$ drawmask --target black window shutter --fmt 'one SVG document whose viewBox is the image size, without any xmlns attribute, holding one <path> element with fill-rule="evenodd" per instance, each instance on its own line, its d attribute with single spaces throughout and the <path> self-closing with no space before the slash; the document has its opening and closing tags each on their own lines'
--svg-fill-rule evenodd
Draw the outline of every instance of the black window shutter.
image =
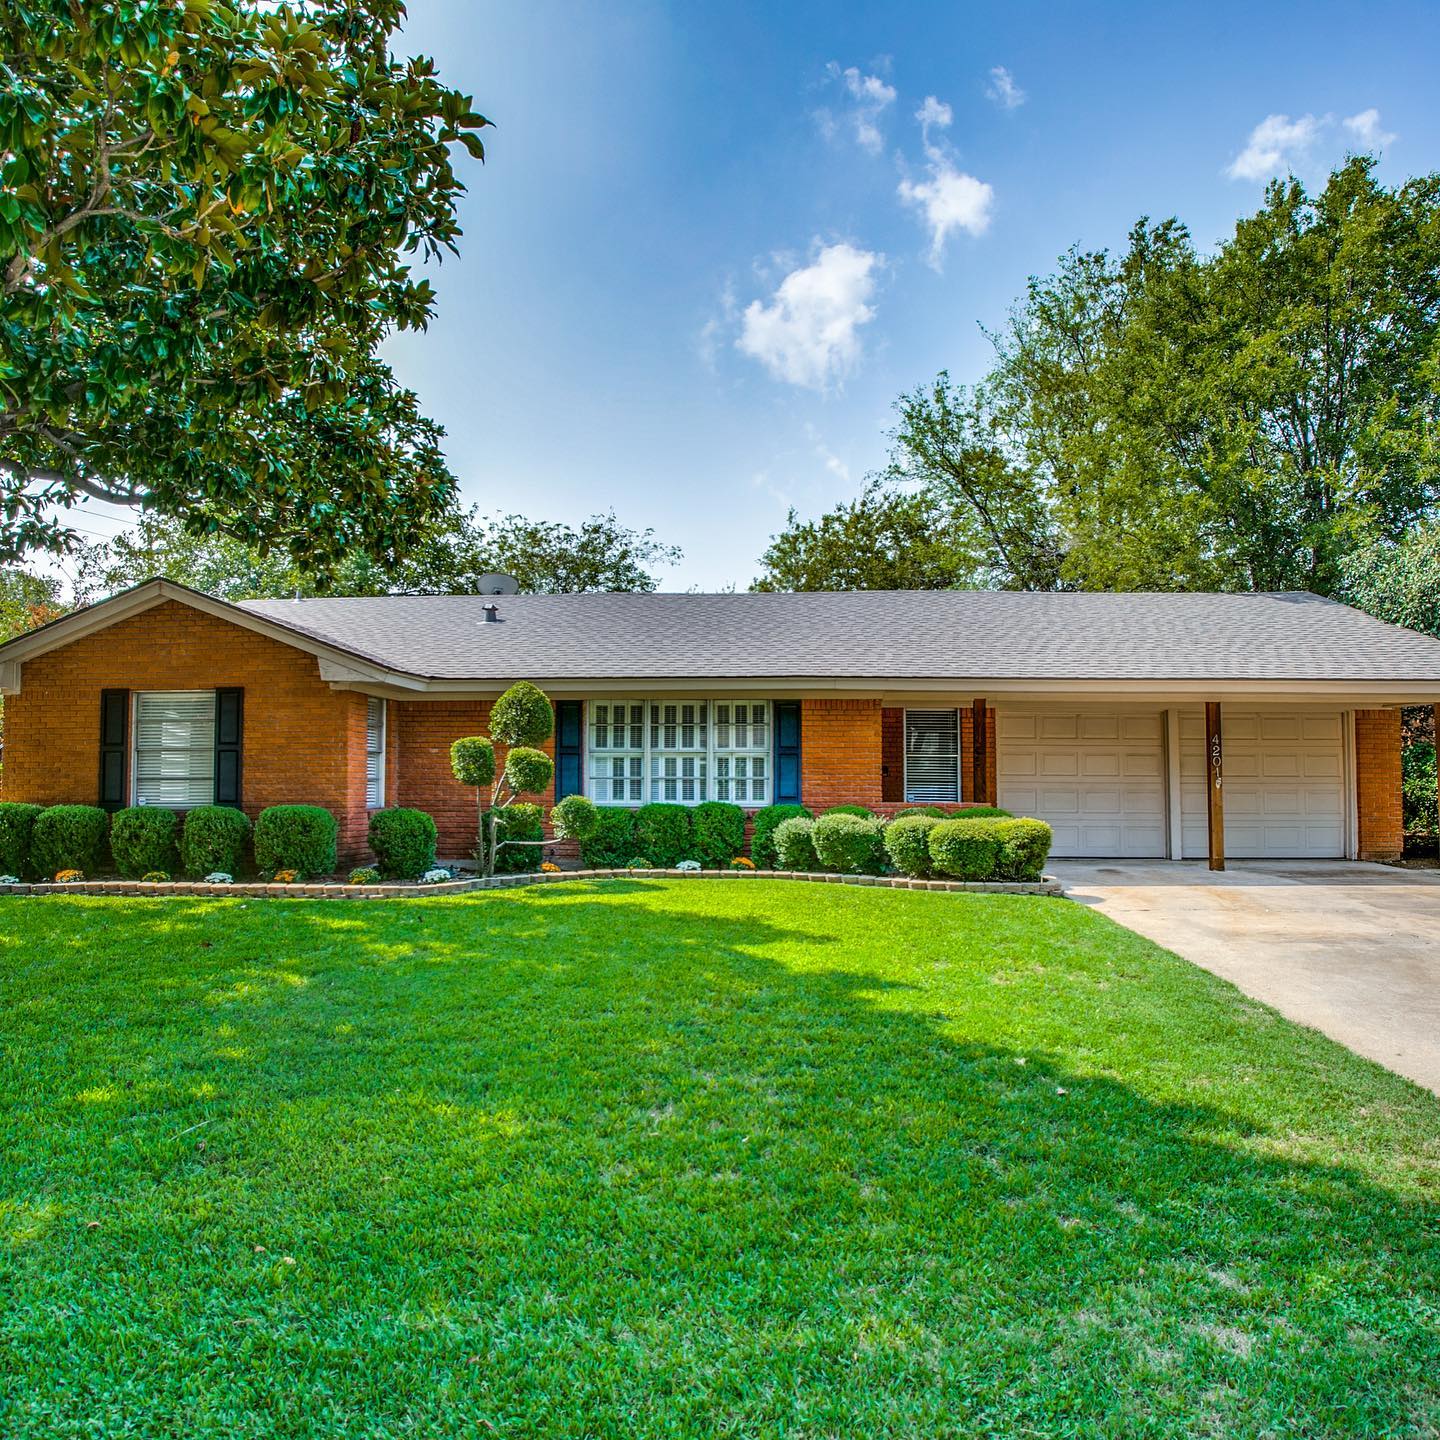
<svg viewBox="0 0 1440 1440">
<path fill-rule="evenodd" d="M 775 803 L 801 804 L 801 704 L 797 702 L 777 702 L 774 707 L 775 717 L 774 743 Z"/>
<path fill-rule="evenodd" d="M 568 796 L 582 793 L 582 769 L 583 733 L 582 702 L 571 700 L 556 702 L 556 773 L 555 796 L 557 801 Z"/>
<path fill-rule="evenodd" d="M 243 719 L 243 688 L 224 688 L 216 690 L 215 761 L 215 804 L 239 809 L 241 802 L 241 762 Z"/>
<path fill-rule="evenodd" d="M 129 691 L 121 689 L 106 689 L 101 692 L 100 731 L 99 804 L 111 812 L 125 807 L 126 801 L 126 758 L 129 704 Z"/>
</svg>

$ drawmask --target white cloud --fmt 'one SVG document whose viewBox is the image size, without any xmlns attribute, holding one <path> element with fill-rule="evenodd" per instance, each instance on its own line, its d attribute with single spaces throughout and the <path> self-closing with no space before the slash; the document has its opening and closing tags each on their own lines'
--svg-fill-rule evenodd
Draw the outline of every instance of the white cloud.
<svg viewBox="0 0 1440 1440">
<path fill-rule="evenodd" d="M 1284 114 L 1273 114 L 1268 116 L 1253 129 L 1246 146 L 1227 168 L 1227 174 L 1234 179 L 1265 180 L 1283 170 L 1292 170 L 1302 162 L 1318 136 L 1324 122 L 1309 114 L 1292 119 Z"/>
<path fill-rule="evenodd" d="M 849 466 L 831 450 L 818 430 L 812 423 L 807 422 L 805 426 L 806 435 L 813 445 L 816 457 L 820 459 L 828 472 L 839 480 L 848 488 L 851 482 L 851 472 Z"/>
<path fill-rule="evenodd" d="M 816 119 L 827 138 L 834 135 L 842 122 L 851 130 L 857 143 L 870 154 L 877 154 L 884 148 L 884 138 L 879 124 L 882 114 L 895 102 L 897 90 L 878 75 L 864 73 L 857 67 L 842 68 L 834 60 L 825 67 L 831 82 L 839 85 L 849 100 L 840 118 L 829 108 L 816 111 Z"/>
<path fill-rule="evenodd" d="M 928 261 L 933 268 L 940 269 L 945 245 L 952 232 L 962 230 L 977 236 L 988 228 L 994 193 L 991 185 L 957 169 L 948 157 L 930 147 L 928 167 L 930 180 L 920 182 L 903 179 L 897 189 L 902 202 L 918 208 L 930 232 L 931 246 Z"/>
<path fill-rule="evenodd" d="M 929 146 L 931 142 L 930 133 L 932 129 L 948 129 L 953 121 L 953 112 L 950 105 L 939 100 L 934 96 L 927 96 L 921 106 L 915 113 L 915 118 L 921 126 L 925 145 Z"/>
<path fill-rule="evenodd" d="M 1013 77 L 1006 67 L 997 65 L 990 70 L 990 83 L 986 89 L 985 95 L 1003 109 L 1012 110 L 1026 102 L 1026 92 L 1016 85 Z"/>
<path fill-rule="evenodd" d="M 805 388 L 824 390 L 853 370 L 861 355 L 859 328 L 874 319 L 873 298 L 877 271 L 883 264 L 883 256 L 842 242 L 822 248 L 811 263 L 791 271 L 778 285 L 770 302 L 754 301 L 745 309 L 736 348 L 762 363 L 774 378 Z"/>
<path fill-rule="evenodd" d="M 1368 151 L 1380 150 L 1392 143 L 1398 136 L 1381 128 L 1379 109 L 1372 107 L 1343 120 L 1344 127 L 1351 132 L 1362 148 Z"/>
</svg>

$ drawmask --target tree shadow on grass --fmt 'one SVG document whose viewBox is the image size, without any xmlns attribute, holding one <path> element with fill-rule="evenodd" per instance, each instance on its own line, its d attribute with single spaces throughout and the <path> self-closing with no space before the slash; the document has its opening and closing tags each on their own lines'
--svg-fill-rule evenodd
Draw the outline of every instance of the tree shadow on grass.
<svg viewBox="0 0 1440 1440">
<path fill-rule="evenodd" d="M 13 1247 L 7 1339 L 21 1363 L 16 1433 L 66 1433 L 82 1419 L 224 1435 L 489 1433 L 591 1435 L 1426 1434 L 1440 1416 L 1435 1318 L 1438 1207 L 1412 1186 L 1382 1187 L 1357 1163 L 1321 1163 L 1264 1111 L 1159 1099 L 1102 1071 L 1113 1027 L 1140 1023 L 1120 996 L 1076 1038 L 1093 1063 L 977 1038 L 974 1011 L 995 971 L 1033 964 L 1035 937 L 1007 931 L 1005 915 L 1042 915 L 1062 935 L 1067 911 L 955 906 L 950 898 L 827 889 L 756 901 L 742 917 L 711 893 L 627 881 L 418 906 L 182 906 L 134 911 L 123 942 L 104 925 L 60 926 L 34 980 L 67 997 L 68 1027 L 43 1009 L 7 1012 L 34 1103 L 11 1115 L 9 1204 L 47 1207 Z M 1278 1022 L 1271 1045 L 1329 1047 Z M 1219 989 L 1197 975 L 1193 1006 L 1220 1010 Z M 106 1220 L 84 1244 L 76 1224 L 93 1211 Z"/>
</svg>

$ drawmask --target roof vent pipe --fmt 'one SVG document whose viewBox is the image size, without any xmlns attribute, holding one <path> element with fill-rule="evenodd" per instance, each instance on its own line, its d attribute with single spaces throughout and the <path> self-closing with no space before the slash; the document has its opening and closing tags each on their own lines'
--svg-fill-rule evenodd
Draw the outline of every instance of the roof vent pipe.
<svg viewBox="0 0 1440 1440">
<path fill-rule="evenodd" d="M 498 606 L 492 603 L 484 605 L 483 609 L 486 622 L 497 622 L 499 618 Z"/>
</svg>

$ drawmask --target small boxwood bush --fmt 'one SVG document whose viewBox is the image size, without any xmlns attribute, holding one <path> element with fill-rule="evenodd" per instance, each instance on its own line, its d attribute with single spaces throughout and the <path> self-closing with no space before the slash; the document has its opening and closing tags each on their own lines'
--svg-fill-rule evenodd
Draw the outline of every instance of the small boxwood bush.
<svg viewBox="0 0 1440 1440">
<path fill-rule="evenodd" d="M 758 868 L 768 870 L 777 868 L 777 858 L 774 837 L 776 829 L 787 820 L 794 818 L 812 819 L 812 811 L 799 804 L 776 804 L 760 810 L 754 815 L 751 842 L 751 856 Z"/>
<path fill-rule="evenodd" d="M 624 868 L 636 849 L 636 816 L 634 811 L 624 807 L 602 806 L 598 808 L 595 826 L 589 835 L 581 839 L 580 846 L 582 864 L 587 868 L 596 869 Z"/>
<path fill-rule="evenodd" d="M 277 874 L 292 871 L 307 875 L 323 875 L 331 873 L 335 868 L 338 827 L 334 814 L 323 808 L 307 805 L 280 805 L 263 810 L 257 820 L 254 832 L 255 863 L 260 870 Z"/>
<path fill-rule="evenodd" d="M 776 869 L 802 872 L 815 871 L 821 868 L 814 846 L 813 833 L 817 822 L 807 816 L 796 816 L 783 821 L 774 831 L 774 843 L 776 855 Z"/>
<path fill-rule="evenodd" d="M 550 817 L 553 835 L 558 839 L 583 841 L 592 834 L 599 823 L 599 808 L 589 798 L 576 794 L 571 794 L 558 801 L 552 808 Z"/>
<path fill-rule="evenodd" d="M 124 878 L 140 878 L 152 872 L 169 872 L 176 865 L 179 818 L 172 809 L 152 806 L 134 806 L 119 811 L 112 818 L 110 832 L 111 853 L 118 871 Z"/>
<path fill-rule="evenodd" d="M 883 870 L 886 856 L 883 840 L 884 826 L 874 817 L 867 818 L 845 812 L 831 813 L 827 812 L 814 821 L 813 844 L 818 860 L 825 869 L 847 874 L 879 874 Z"/>
<path fill-rule="evenodd" d="M 864 806 L 856 804 L 840 804 L 828 808 L 822 812 L 820 819 L 831 815 L 845 815 L 865 819 L 871 819 L 876 818 L 873 811 Z"/>
<path fill-rule="evenodd" d="M 745 816 L 740 806 L 726 802 L 710 801 L 698 805 L 693 812 L 692 854 L 705 868 L 716 869 L 727 868 L 733 859 L 742 854 L 744 847 Z"/>
<path fill-rule="evenodd" d="M 638 849 L 650 859 L 654 868 L 672 868 L 679 860 L 690 857 L 694 845 L 690 810 L 681 804 L 651 803 L 640 807 L 636 814 L 636 837 Z"/>
<path fill-rule="evenodd" d="M 924 813 L 910 813 L 896 817 L 885 829 L 884 836 L 885 849 L 894 868 L 909 878 L 927 878 L 934 874 L 929 849 L 929 835 L 933 828 L 942 821 L 938 816 Z"/>
<path fill-rule="evenodd" d="M 31 845 L 35 820 L 45 807 L 39 805 L 17 802 L 0 803 L 0 873 L 23 878 L 34 873 L 31 862 Z"/>
<path fill-rule="evenodd" d="M 43 810 L 35 817 L 31 839 L 31 861 L 36 873 L 49 877 L 65 870 L 74 870 L 92 876 L 102 868 L 110 819 L 105 811 L 96 807 L 81 805 L 58 805 Z"/>
<path fill-rule="evenodd" d="M 1047 823 L 1033 818 L 1013 818 L 995 822 L 1001 834 L 1001 851 L 998 873 L 999 879 L 1030 882 L 1040 880 L 1053 840 L 1053 831 Z"/>
<path fill-rule="evenodd" d="M 513 748 L 507 753 L 503 772 L 505 781 L 516 794 L 542 794 L 549 788 L 554 772 L 553 760 L 544 751 L 524 746 Z"/>
<path fill-rule="evenodd" d="M 930 805 L 912 805 L 895 811 L 892 818 L 896 820 L 915 816 L 923 816 L 938 819 L 951 818 L 952 812 L 947 810 L 940 806 Z"/>
<path fill-rule="evenodd" d="M 539 841 L 544 838 L 543 823 L 543 808 L 538 804 L 514 803 L 496 812 L 496 840 Z M 499 850 L 495 866 L 496 873 L 529 873 L 538 871 L 544 857 L 543 849 L 537 844 L 515 844 Z"/>
<path fill-rule="evenodd" d="M 250 822 L 242 811 L 226 806 L 203 806 L 190 810 L 184 817 L 180 842 L 181 865 L 186 874 L 197 877 L 218 873 L 233 875 L 239 872 L 251 831 Z"/>
<path fill-rule="evenodd" d="M 368 841 L 383 874 L 412 881 L 434 866 L 438 836 L 435 822 L 429 814 L 419 809 L 397 807 L 375 811 L 371 814 L 368 830 Z"/>
<path fill-rule="evenodd" d="M 929 833 L 929 849 L 934 868 L 939 874 L 966 881 L 982 881 L 996 878 L 1001 852 L 1000 820 L 982 819 L 956 819 L 939 822 Z"/>
</svg>

